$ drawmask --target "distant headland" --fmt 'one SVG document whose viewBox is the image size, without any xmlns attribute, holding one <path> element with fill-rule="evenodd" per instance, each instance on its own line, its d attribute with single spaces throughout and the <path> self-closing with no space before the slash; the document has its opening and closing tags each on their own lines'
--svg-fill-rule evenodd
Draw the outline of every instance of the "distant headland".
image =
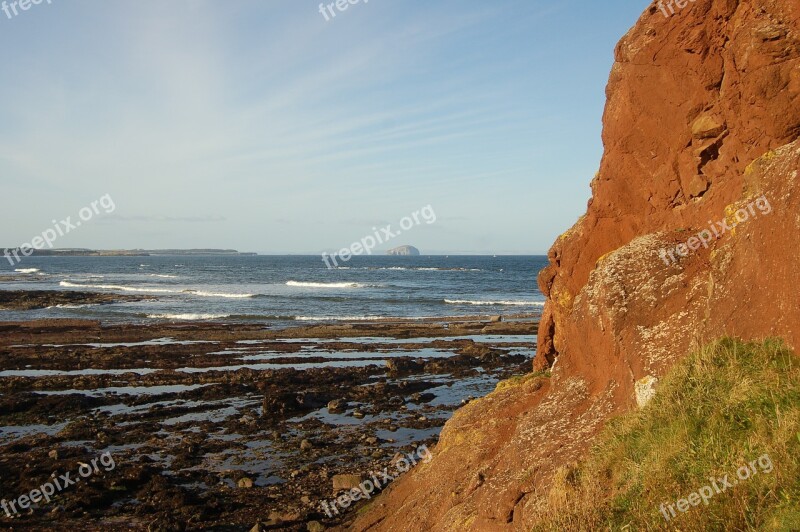
<svg viewBox="0 0 800 532">
<path fill-rule="evenodd" d="M 228 249 L 170 249 L 148 250 L 143 249 L 123 250 L 97 250 L 82 248 L 65 248 L 61 249 L 34 249 L 26 256 L 185 256 L 204 255 L 245 256 L 254 256 L 258 253 L 246 252 L 240 252 L 236 250 Z M 19 248 L 7 248 L 3 251 L 9 251 L 16 250 Z"/>
</svg>

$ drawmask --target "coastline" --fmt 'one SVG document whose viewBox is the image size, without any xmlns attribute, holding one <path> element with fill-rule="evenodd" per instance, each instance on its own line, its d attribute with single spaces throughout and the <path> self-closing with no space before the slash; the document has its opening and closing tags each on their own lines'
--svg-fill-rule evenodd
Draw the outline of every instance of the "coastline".
<svg viewBox="0 0 800 532">
<path fill-rule="evenodd" d="M 268 323 L 242 323 L 227 320 L 108 324 L 93 320 L 43 320 L 0 323 L 0 392 L 0 466 L 6 473 L 0 480 L 0 491 L 9 497 L 29 492 L 55 471 L 67 471 L 106 451 L 114 457 L 116 468 L 59 494 L 58 499 L 19 516 L 0 515 L 3 526 L 78 526 L 88 531 L 121 527 L 134 530 L 176 530 L 197 525 L 249 531 L 256 523 L 284 530 L 305 530 L 312 520 L 329 528 L 354 515 L 354 506 L 329 518 L 321 503 L 339 494 L 331 489 L 354 478 L 392 466 L 393 461 L 423 446 L 433 449 L 442 426 L 458 407 L 491 391 L 498 381 L 530 371 L 538 323 L 521 313 L 503 322 L 489 316 L 296 324 L 277 328 Z"/>
</svg>

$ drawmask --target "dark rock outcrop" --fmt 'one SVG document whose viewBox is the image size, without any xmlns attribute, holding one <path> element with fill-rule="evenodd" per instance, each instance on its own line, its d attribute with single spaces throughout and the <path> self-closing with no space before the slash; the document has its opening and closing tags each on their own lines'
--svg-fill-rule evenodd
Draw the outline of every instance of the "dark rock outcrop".
<svg viewBox="0 0 800 532">
<path fill-rule="evenodd" d="M 70 291 L 50 291 L 46 290 L 26 291 L 12 291 L 0 290 L 0 310 L 32 310 L 61 305 L 73 305 L 108 304 L 122 302 L 129 302 L 147 300 L 153 297 L 114 294 Z"/>
</svg>

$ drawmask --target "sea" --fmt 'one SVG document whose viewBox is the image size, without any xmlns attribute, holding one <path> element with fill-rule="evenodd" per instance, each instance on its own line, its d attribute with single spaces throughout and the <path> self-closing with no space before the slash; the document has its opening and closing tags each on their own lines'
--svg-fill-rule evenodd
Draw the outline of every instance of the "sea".
<svg viewBox="0 0 800 532">
<path fill-rule="evenodd" d="M 148 300 L 100 305 L 60 305 L 32 311 L 0 311 L 0 321 L 58 318 L 100 319 L 106 322 L 154 323 L 160 321 L 205 320 L 268 321 L 282 327 L 301 322 L 327 322 L 403 318 L 417 319 L 477 315 L 540 315 L 545 299 L 538 289 L 536 281 L 538 273 L 547 263 L 546 256 L 355 256 L 343 267 L 328 269 L 319 256 L 218 255 L 180 256 L 103 257 L 28 257 L 17 265 L 0 264 L 0 275 L 12 277 L 0 285 L 2 290 L 51 290 L 96 292 L 148 296 Z"/>
</svg>

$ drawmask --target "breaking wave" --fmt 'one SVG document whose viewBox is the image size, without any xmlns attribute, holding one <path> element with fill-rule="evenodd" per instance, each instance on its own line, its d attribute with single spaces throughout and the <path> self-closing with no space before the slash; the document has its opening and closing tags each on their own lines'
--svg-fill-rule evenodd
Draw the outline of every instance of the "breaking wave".
<svg viewBox="0 0 800 532">
<path fill-rule="evenodd" d="M 146 318 L 155 319 L 185 320 L 192 321 L 209 320 L 227 318 L 231 315 L 224 314 L 212 314 L 190 313 L 184 314 L 148 314 Z"/>
<path fill-rule="evenodd" d="M 444 302 L 448 304 L 463 305 L 498 306 L 544 306 L 544 302 L 530 301 L 507 301 L 509 300 L 493 301 L 467 300 L 453 300 L 445 299 Z"/>
<path fill-rule="evenodd" d="M 205 297 L 238 298 L 250 298 L 256 296 L 253 294 L 224 293 L 207 292 L 191 289 L 181 290 L 158 288 L 145 287 L 143 288 L 120 285 L 84 284 L 79 284 L 66 281 L 62 281 L 58 284 L 63 287 L 80 288 L 87 288 L 113 290 L 142 293 L 171 293 L 175 294 L 186 293 L 198 296 Z"/>
<path fill-rule="evenodd" d="M 286 284 L 287 286 L 313 288 L 361 288 L 373 286 L 378 286 L 354 282 L 337 282 L 331 283 L 311 282 L 307 282 L 290 280 Z"/>
</svg>

